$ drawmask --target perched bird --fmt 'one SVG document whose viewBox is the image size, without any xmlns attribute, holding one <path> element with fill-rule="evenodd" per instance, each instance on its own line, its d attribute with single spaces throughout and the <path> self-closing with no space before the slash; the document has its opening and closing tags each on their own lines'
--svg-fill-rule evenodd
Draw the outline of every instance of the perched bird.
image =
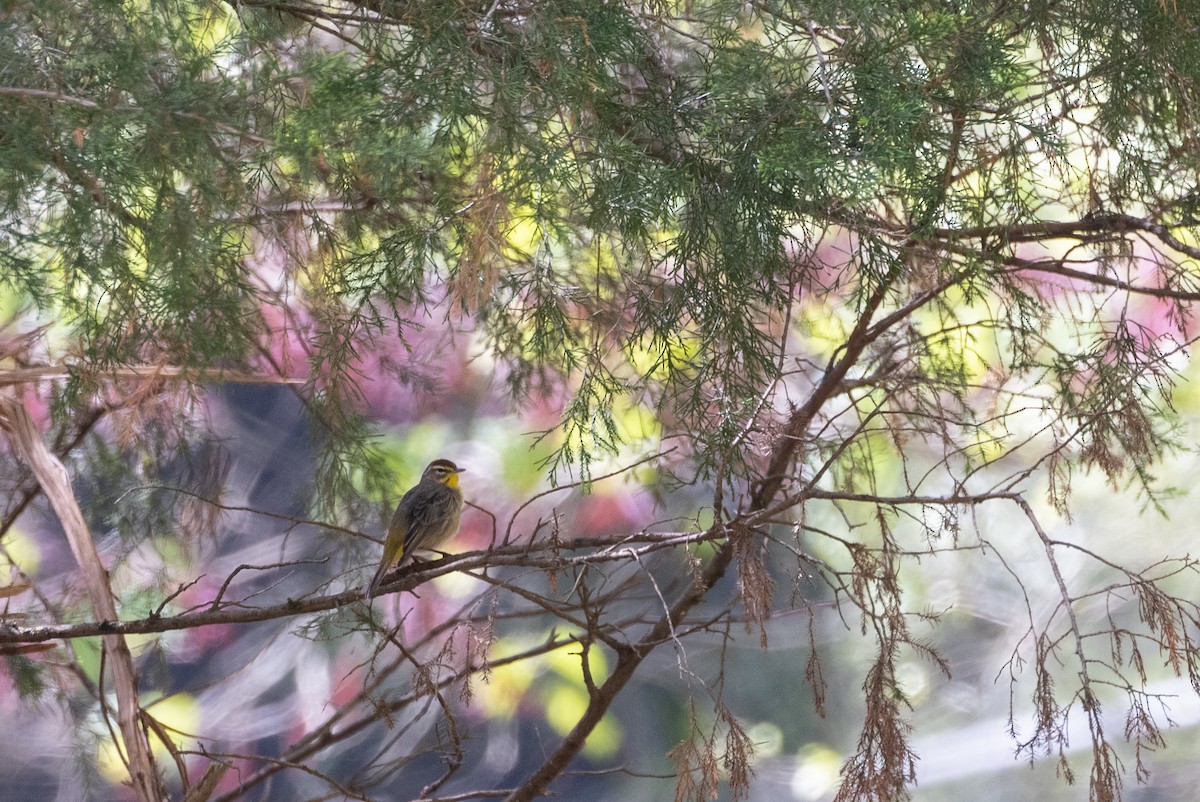
<svg viewBox="0 0 1200 802">
<path fill-rule="evenodd" d="M 392 517 L 385 542 L 382 560 L 367 590 L 366 599 L 372 600 L 389 568 L 401 566 L 417 550 L 438 548 L 452 537 L 458 531 L 463 498 L 458 482 L 458 474 L 464 470 L 447 459 L 436 459 L 426 467 L 418 484 L 406 492 L 400 501 Z"/>
</svg>

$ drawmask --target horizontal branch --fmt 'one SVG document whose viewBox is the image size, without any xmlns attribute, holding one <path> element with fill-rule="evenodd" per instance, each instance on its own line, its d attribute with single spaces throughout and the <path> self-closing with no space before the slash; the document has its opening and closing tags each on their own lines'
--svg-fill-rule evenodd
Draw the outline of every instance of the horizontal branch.
<svg viewBox="0 0 1200 802">
<path fill-rule="evenodd" d="M 211 381 L 246 384 L 301 385 L 305 383 L 304 379 L 216 368 L 203 368 L 166 365 L 139 365 L 119 366 L 95 372 L 76 369 L 68 366 L 47 365 L 35 367 L 0 370 L 0 387 L 46 381 L 61 380 L 84 376 L 111 380 L 130 379 L 143 379 L 181 380 L 198 382 Z"/>
<path fill-rule="evenodd" d="M 48 90 L 26 87 L 0 86 L 0 96 L 18 97 L 30 99 L 47 100 L 94 110 L 100 109 L 101 105 L 92 99 L 69 95 L 57 90 Z"/>
<path fill-rule="evenodd" d="M 1141 231 L 1151 234 L 1174 250 L 1200 261 L 1200 249 L 1186 244 L 1175 237 L 1168 226 L 1147 219 L 1125 214 L 1109 213 L 1097 213 L 1074 221 L 1054 221 L 1020 224 L 1001 224 L 960 228 L 936 228 L 931 232 L 935 239 L 956 240 L 966 239 L 991 240 L 1006 243 L 1065 238 L 1080 239 L 1104 233 L 1126 233 L 1132 231 Z M 918 232 L 913 231 L 909 235 L 916 236 Z"/>
<path fill-rule="evenodd" d="M 706 539 L 711 533 L 674 533 L 643 533 L 616 541 L 606 538 L 597 538 L 553 544 L 540 544 L 536 547 L 516 546 L 460 554 L 409 566 L 398 578 L 383 585 L 390 592 L 405 591 L 445 574 L 513 565 L 529 567 L 566 568 L 573 564 L 632 560 L 641 555 L 629 545 L 642 543 L 649 550 L 672 548 Z M 364 598 L 364 587 L 329 595 L 287 600 L 279 604 L 257 608 L 231 606 L 170 616 L 152 615 L 141 619 L 85 622 L 28 627 L 19 627 L 0 623 L 0 644 L 23 644 L 116 634 L 151 634 L 219 624 L 250 623 L 330 611 Z M 592 550 L 589 554 L 565 558 L 561 552 Z M 530 555 L 547 555 L 541 560 L 531 560 Z"/>
<path fill-rule="evenodd" d="M 1015 257 L 1008 257 L 1004 260 L 1014 268 L 1014 272 L 1038 272 L 1082 281 L 1131 293 L 1170 300 L 1194 302 L 1200 300 L 1200 292 L 1190 292 L 1161 287 L 1151 287 L 1136 285 L 1118 278 L 1068 267 L 1055 260 L 1028 260 Z"/>
<path fill-rule="evenodd" d="M 947 496 L 908 495 L 904 496 L 881 496 L 876 494 L 830 491 L 815 489 L 805 489 L 804 494 L 805 499 L 869 503 L 889 507 L 913 505 L 944 506 L 971 506 L 988 501 L 1001 500 L 1014 501 L 1020 495 L 1012 492 L 993 492 L 974 494 L 954 494 Z"/>
<path fill-rule="evenodd" d="M 123 104 L 119 104 L 106 107 L 93 99 L 66 94 L 60 91 L 16 86 L 0 86 L 0 96 L 15 97 L 36 100 L 45 100 L 95 111 L 146 112 L 145 108 Z M 173 109 L 168 111 L 173 116 L 212 125 L 215 129 L 225 134 L 247 141 L 262 145 L 273 144 L 270 139 L 249 131 L 224 123 L 207 118 L 197 113 L 177 109 Z"/>
</svg>

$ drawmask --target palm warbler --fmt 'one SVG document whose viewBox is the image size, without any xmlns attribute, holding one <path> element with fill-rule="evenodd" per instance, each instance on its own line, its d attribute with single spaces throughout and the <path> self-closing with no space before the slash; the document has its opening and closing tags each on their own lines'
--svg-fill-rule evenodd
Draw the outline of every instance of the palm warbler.
<svg viewBox="0 0 1200 802">
<path fill-rule="evenodd" d="M 458 530 L 463 499 L 458 483 L 458 474 L 464 470 L 447 459 L 436 459 L 427 466 L 418 484 L 404 494 L 392 517 L 385 542 L 382 560 L 367 590 L 366 600 L 374 597 L 385 575 L 394 564 L 397 568 L 419 549 L 435 549 L 451 538 Z"/>
</svg>

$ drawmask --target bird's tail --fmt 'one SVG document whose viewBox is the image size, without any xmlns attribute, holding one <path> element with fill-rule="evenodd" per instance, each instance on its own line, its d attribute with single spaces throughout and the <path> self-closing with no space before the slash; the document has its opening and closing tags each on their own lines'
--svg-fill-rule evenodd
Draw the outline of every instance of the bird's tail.
<svg viewBox="0 0 1200 802">
<path fill-rule="evenodd" d="M 369 585 L 364 599 L 369 602 L 374 598 L 382 582 L 384 577 L 392 566 L 389 562 L 385 561 L 379 567 Z"/>
</svg>

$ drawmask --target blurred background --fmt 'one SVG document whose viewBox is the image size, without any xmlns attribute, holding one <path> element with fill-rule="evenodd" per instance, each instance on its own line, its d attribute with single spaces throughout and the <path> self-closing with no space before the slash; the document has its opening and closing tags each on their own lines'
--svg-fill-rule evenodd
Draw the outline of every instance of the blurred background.
<svg viewBox="0 0 1200 802">
<path fill-rule="evenodd" d="M 116 584 L 132 594 L 120 600 L 130 619 L 161 608 L 164 614 L 199 610 L 221 595 L 249 607 L 363 586 L 373 571 L 380 547 L 368 539 L 308 523 L 321 431 L 291 388 L 228 384 L 208 390 L 190 409 L 213 434 L 200 454 L 181 449 L 147 482 L 137 459 L 110 449 L 116 430 L 91 440 L 73 465 L 77 492 Z M 778 596 L 760 648 L 757 625 L 728 624 L 688 635 L 682 649 L 662 648 L 643 666 L 556 789 L 564 799 L 674 799 L 669 752 L 690 733 L 693 712 L 708 727 L 713 714 L 690 701 L 716 693 L 754 741 L 752 800 L 828 800 L 864 723 L 862 683 L 876 646 L 857 610 L 836 606 L 825 582 L 802 574 L 786 548 L 772 545 L 768 564 Z M 939 549 L 903 572 L 903 593 L 915 632 L 945 659 L 945 666 L 908 650 L 898 668 L 913 733 L 918 800 L 1080 799 L 1092 757 L 1085 719 L 1065 721 L 1073 746 L 1060 755 L 1016 748 L 1033 731 L 1030 613 L 1041 622 L 1062 614 L 1040 543 L 1018 511 L 998 505 L 979 507 L 926 547 Z M 451 572 L 408 592 L 377 598 L 374 611 L 385 625 L 400 625 L 401 639 L 445 669 L 483 648 L 497 664 L 446 690 L 465 755 L 455 756 L 439 709 L 427 700 L 368 723 L 360 733 L 305 758 L 320 771 L 375 799 L 413 799 L 454 760 L 463 759 L 452 788 L 510 787 L 528 774 L 575 721 L 587 701 L 576 643 L 505 665 L 501 658 L 544 644 L 562 630 L 562 621 L 532 613 L 512 592 Z M 275 800 L 329 797 L 328 781 L 289 769 L 242 791 L 240 781 L 301 754 L 293 750 L 325 727 L 371 717 L 361 691 L 381 678 L 379 640 L 356 603 L 330 613 L 131 637 L 149 710 L 169 728 L 180 749 L 227 756 L 233 765 L 214 798 Z M 562 538 L 618 538 L 645 529 L 672 531 L 702 525 L 706 501 L 697 488 L 665 488 L 651 464 L 597 481 L 586 494 L 578 487 L 551 488 L 543 461 L 553 443 L 537 439 L 553 409 L 524 409 L 507 402 L 486 359 L 472 356 L 469 333 L 450 337 L 457 359 L 434 386 L 417 390 L 365 373 L 362 405 L 393 484 L 351 526 L 378 538 L 394 502 L 435 455 L 467 466 L 461 481 L 470 504 L 452 551 L 484 550 L 503 537 L 510 520 L 518 543 L 556 526 Z M 108 730 L 86 698 L 58 673 L 100 676 L 95 638 L 80 638 L 36 657 L 8 659 L 0 692 L 7 727 L 0 728 L 0 799 L 130 799 Z M 1185 492 L 1161 501 L 1168 518 L 1136 505 L 1095 476 L 1080 476 L 1070 521 L 1036 502 L 1049 535 L 1133 566 L 1191 549 L 1195 498 Z M 1195 760 L 1198 702 L 1157 652 L 1147 651 L 1144 665 L 1154 695 L 1147 708 L 1168 731 L 1168 743 L 1136 752 L 1123 742 L 1128 698 L 1103 698 L 1104 722 L 1128 767 L 1146 764 L 1147 782 L 1127 785 L 1126 800 L 1185 799 L 1200 779 Z M 67 619 L 86 619 L 76 568 L 48 507 L 37 501 L 22 512 L 3 543 L 3 559 L 29 573 Z M 621 599 L 630 620 L 649 620 L 689 574 L 682 551 L 652 554 L 645 564 L 602 567 L 605 584 L 635 583 Z M 1138 600 L 1122 589 L 1081 600 L 1077 612 L 1086 631 L 1129 619 Z M 596 477 L 632 464 L 658 448 L 653 419 L 633 414 L 621 425 L 645 427 L 646 436 L 594 470 Z M 1091 559 L 1067 553 L 1060 562 L 1068 581 L 1101 589 L 1121 578 Z M 863 523 L 858 512 L 812 503 L 804 521 L 811 531 L 842 531 Z M 916 549 L 945 521 L 896 520 L 894 537 Z M 738 597 L 737 581 L 730 576 L 691 619 L 721 616 Z M 1182 486 L 1198 467 L 1190 448 L 1171 457 L 1160 470 Z M 496 574 L 518 585 L 551 593 L 545 573 L 501 567 Z M 413 690 L 413 677 L 396 672 L 367 694 L 377 701 Z M 444 353 L 447 335 L 432 333 L 410 349 L 413 361 Z M 213 505 L 169 490 L 206 476 Z M 836 549 L 817 535 L 801 534 L 805 548 L 834 562 Z M 823 716 L 814 701 L 813 656 L 819 659 Z M 605 652 L 596 648 L 589 659 L 598 678 L 607 672 Z M 475 629 L 443 627 L 470 619 Z M 175 539 L 183 521 L 190 540 Z M 502 615 L 490 631 L 480 622 Z M 1057 663 L 1069 675 L 1070 654 Z M 1181 410 L 1194 399 L 1180 392 Z"/>
</svg>

